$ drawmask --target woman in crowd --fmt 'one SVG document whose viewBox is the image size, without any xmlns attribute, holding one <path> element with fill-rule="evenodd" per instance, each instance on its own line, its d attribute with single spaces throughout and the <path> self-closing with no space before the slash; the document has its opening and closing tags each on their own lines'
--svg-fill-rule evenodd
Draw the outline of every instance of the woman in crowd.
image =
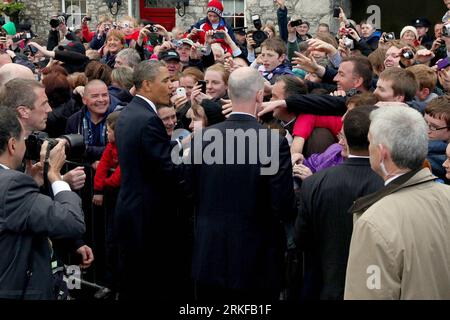
<svg viewBox="0 0 450 320">
<path fill-rule="evenodd" d="M 81 109 L 82 105 L 73 98 L 72 89 L 66 75 L 58 72 L 51 72 L 45 76 L 42 82 L 45 87 L 45 91 L 48 98 L 49 105 L 51 106 L 52 110 L 48 115 L 46 128 L 45 130 L 49 135 L 51 137 L 59 137 L 65 133 L 67 119 L 72 115 Z"/>
<path fill-rule="evenodd" d="M 122 50 L 125 46 L 125 42 L 126 40 L 125 35 L 122 31 L 113 29 L 115 30 L 110 30 L 107 36 L 106 42 L 102 49 L 102 53 L 103 57 L 102 56 L 101 62 L 106 64 L 113 69 L 115 63 L 115 59 L 118 52 Z"/>
</svg>

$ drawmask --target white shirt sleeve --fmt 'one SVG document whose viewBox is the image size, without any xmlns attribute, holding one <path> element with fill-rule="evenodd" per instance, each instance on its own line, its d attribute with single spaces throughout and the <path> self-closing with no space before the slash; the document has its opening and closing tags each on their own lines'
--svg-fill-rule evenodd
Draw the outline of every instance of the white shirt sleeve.
<svg viewBox="0 0 450 320">
<path fill-rule="evenodd" d="M 60 180 L 53 182 L 51 186 L 53 191 L 53 195 L 56 196 L 59 192 L 66 191 L 71 191 L 71 189 L 68 183 L 64 181 Z"/>
</svg>

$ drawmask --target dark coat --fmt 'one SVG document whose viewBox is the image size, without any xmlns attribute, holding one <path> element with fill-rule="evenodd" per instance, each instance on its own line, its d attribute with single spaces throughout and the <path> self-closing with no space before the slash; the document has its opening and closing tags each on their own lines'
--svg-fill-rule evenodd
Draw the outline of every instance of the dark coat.
<svg viewBox="0 0 450 320">
<path fill-rule="evenodd" d="M 203 285 L 219 287 L 223 289 L 279 293 L 283 271 L 283 262 L 286 245 L 286 238 L 282 222 L 292 221 L 295 214 L 295 203 L 293 189 L 292 171 L 289 148 L 286 139 L 280 135 L 279 140 L 279 169 L 275 175 L 261 175 L 262 165 L 259 158 L 255 164 L 228 164 L 195 164 L 189 167 L 188 185 L 192 185 L 196 207 L 196 235 L 193 260 L 193 278 Z M 232 114 L 227 120 L 207 128 L 206 133 L 213 129 L 218 130 L 224 135 L 223 148 L 227 142 L 225 131 L 229 129 L 256 130 L 270 139 L 270 129 L 263 128 L 251 115 Z M 247 160 L 250 152 L 248 142 L 244 145 Z M 224 151 L 222 163 L 226 163 L 226 156 Z M 203 142 L 203 151 L 208 143 Z M 192 149 L 196 147 L 194 140 Z M 191 155 L 195 153 L 195 148 Z"/>
<path fill-rule="evenodd" d="M 92 163 L 100 159 L 108 141 L 107 142 L 106 123 L 106 119 L 109 113 L 113 112 L 114 108 L 110 102 L 110 106 L 102 121 L 104 126 L 104 131 L 100 134 L 103 135 L 103 145 L 99 142 L 94 145 L 86 145 L 86 150 L 84 158 L 87 162 Z M 68 134 L 79 134 L 83 135 L 85 142 L 89 132 L 85 131 L 83 124 L 83 119 L 86 117 L 87 107 L 83 105 L 82 109 L 77 112 L 68 118 L 65 133 Z"/>
<path fill-rule="evenodd" d="M 180 274 L 177 260 L 179 255 L 177 251 L 179 247 L 178 234 L 174 231 L 175 219 L 177 212 L 174 202 L 178 200 L 177 184 L 181 179 L 181 172 L 172 162 L 170 154 L 173 146 L 162 122 L 156 113 L 146 101 L 139 97 L 135 97 L 121 112 L 115 128 L 116 141 L 118 149 L 119 163 L 121 170 L 121 186 L 116 209 L 118 229 L 116 231 L 121 253 L 119 274 L 121 286 L 119 290 L 122 298 L 126 299 L 147 298 L 151 297 L 158 300 L 175 298 L 177 294 L 177 281 Z"/>
<path fill-rule="evenodd" d="M 49 137 L 55 138 L 65 134 L 65 131 L 68 118 L 80 110 L 82 106 L 75 99 L 71 98 L 71 99 L 53 108 L 51 112 L 48 114 L 47 123 L 45 131 L 49 134 Z"/>
<path fill-rule="evenodd" d="M 304 180 L 302 186 L 299 214 L 296 223 L 295 230 L 297 247 L 305 253 L 305 277 L 303 295 L 304 299 L 343 299 L 346 269 L 353 226 L 353 217 L 348 211 L 356 199 L 379 190 L 384 186 L 383 180 L 371 169 L 369 159 L 351 158 L 340 165 L 323 170 Z"/>
<path fill-rule="evenodd" d="M 33 300 L 40 299 L 54 299 L 51 266 L 51 250 L 48 238 L 70 238 L 74 239 L 81 238 L 85 231 L 84 217 L 81 207 L 81 200 L 74 192 L 64 191 L 57 194 L 54 200 L 40 193 L 38 187 L 35 182 L 30 176 L 14 170 L 6 170 L 0 167 L 0 250 L 1 254 L 0 265 L 0 299 L 21 299 L 26 282 L 26 270 L 31 270 L 32 274 L 29 279 L 24 298 Z"/>
</svg>

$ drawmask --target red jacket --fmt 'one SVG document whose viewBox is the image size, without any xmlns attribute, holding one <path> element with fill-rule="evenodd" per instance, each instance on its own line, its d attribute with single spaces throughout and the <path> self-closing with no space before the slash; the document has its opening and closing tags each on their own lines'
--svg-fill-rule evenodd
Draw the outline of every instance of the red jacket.
<svg viewBox="0 0 450 320">
<path fill-rule="evenodd" d="M 121 177 L 120 169 L 119 165 L 118 156 L 117 146 L 115 143 L 109 142 L 106 147 L 99 162 L 96 173 L 94 179 L 94 191 L 97 193 L 101 193 L 105 187 L 114 188 L 120 187 Z M 115 171 L 108 177 L 109 169 L 115 169 Z"/>
<path fill-rule="evenodd" d="M 91 41 L 95 34 L 95 32 L 89 30 L 89 26 L 86 24 L 82 24 L 82 35 L 85 41 L 89 43 Z"/>
</svg>

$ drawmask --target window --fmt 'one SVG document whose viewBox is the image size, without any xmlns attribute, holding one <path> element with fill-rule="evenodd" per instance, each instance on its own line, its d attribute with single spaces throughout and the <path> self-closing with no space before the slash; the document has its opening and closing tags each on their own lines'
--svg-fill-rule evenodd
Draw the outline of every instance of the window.
<svg viewBox="0 0 450 320">
<path fill-rule="evenodd" d="M 72 15 L 68 18 L 67 25 L 70 28 L 75 28 L 73 27 L 80 28 L 81 26 L 81 21 L 83 17 L 87 15 L 86 10 L 86 0 L 62 0 L 62 4 L 63 12 Z"/>
<path fill-rule="evenodd" d="M 224 8 L 223 17 L 231 27 L 236 28 L 241 27 L 245 27 L 245 0 L 225 0 L 221 2 L 223 2 Z"/>
</svg>

